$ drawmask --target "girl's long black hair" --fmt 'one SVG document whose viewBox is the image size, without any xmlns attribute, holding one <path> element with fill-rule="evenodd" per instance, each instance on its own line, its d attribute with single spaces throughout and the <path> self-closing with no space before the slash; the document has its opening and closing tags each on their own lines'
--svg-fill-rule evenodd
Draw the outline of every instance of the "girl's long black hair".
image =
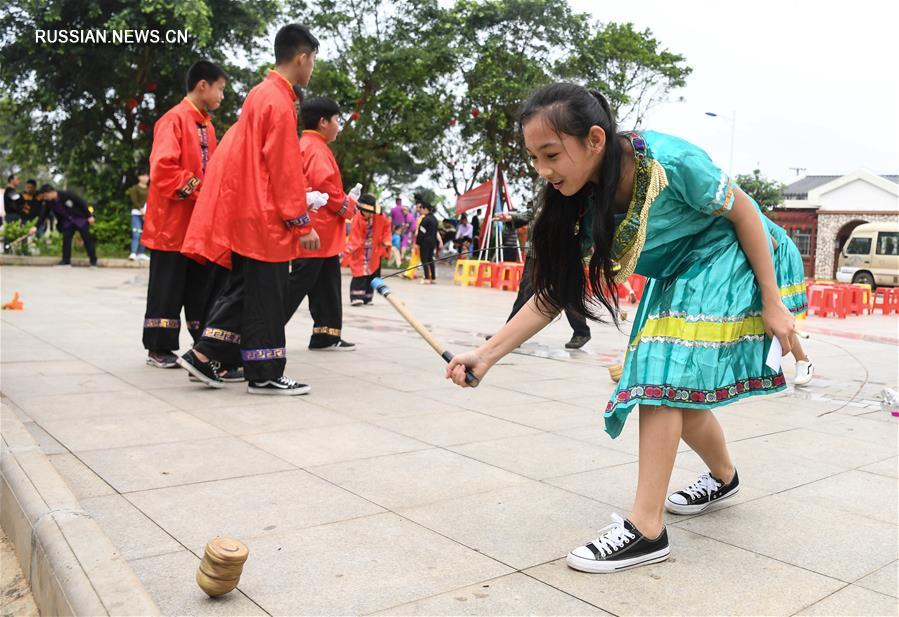
<svg viewBox="0 0 899 617">
<path fill-rule="evenodd" d="M 597 301 L 611 313 L 613 322 L 618 322 L 618 300 L 615 292 L 612 253 L 612 238 L 615 230 L 614 199 L 618 187 L 623 146 L 617 132 L 615 118 L 605 97 L 601 94 L 571 83 L 555 83 L 536 90 L 524 104 L 520 118 L 520 127 L 539 115 L 559 134 L 565 134 L 585 140 L 592 126 L 600 126 L 606 133 L 605 149 L 599 176 L 599 186 L 589 182 L 575 195 L 567 197 L 548 184 L 543 189 L 543 205 L 536 217 L 532 231 L 530 259 L 533 259 L 532 282 L 538 304 L 556 310 L 570 310 L 596 321 L 602 321 L 590 305 Z M 582 258 L 580 233 L 575 234 L 587 209 L 592 209 L 592 232 L 593 250 L 586 276 Z"/>
</svg>

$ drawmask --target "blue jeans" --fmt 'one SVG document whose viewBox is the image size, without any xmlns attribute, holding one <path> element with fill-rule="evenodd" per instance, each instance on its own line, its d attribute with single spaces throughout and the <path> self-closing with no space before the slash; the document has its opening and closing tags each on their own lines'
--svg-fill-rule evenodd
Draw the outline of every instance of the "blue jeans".
<svg viewBox="0 0 899 617">
<path fill-rule="evenodd" d="M 144 248 L 140 243 L 140 239 L 142 234 L 143 224 L 143 216 L 139 215 L 133 214 L 131 216 L 132 233 L 131 246 L 131 253 L 140 254 L 144 253 Z"/>
</svg>

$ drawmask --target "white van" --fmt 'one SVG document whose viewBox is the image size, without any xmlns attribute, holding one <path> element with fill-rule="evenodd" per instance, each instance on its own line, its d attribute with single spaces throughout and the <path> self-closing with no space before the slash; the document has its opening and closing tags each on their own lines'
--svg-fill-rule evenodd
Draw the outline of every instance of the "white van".
<svg viewBox="0 0 899 617">
<path fill-rule="evenodd" d="M 862 224 L 855 228 L 840 253 L 836 277 L 839 282 L 866 284 L 873 286 L 899 286 L 899 222 Z"/>
</svg>

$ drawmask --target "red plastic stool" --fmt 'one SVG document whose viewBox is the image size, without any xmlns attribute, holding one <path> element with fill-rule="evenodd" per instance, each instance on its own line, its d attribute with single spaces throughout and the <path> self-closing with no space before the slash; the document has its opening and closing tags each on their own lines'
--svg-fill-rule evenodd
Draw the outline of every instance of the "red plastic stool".
<svg viewBox="0 0 899 617">
<path fill-rule="evenodd" d="M 500 262 L 494 269 L 493 277 L 491 284 L 494 289 L 517 291 L 522 277 L 523 265 L 517 262 Z"/>
<path fill-rule="evenodd" d="M 494 263 L 485 261 L 478 262 L 477 276 L 475 280 L 475 286 L 479 287 L 488 286 L 493 286 L 493 281 Z"/>
</svg>

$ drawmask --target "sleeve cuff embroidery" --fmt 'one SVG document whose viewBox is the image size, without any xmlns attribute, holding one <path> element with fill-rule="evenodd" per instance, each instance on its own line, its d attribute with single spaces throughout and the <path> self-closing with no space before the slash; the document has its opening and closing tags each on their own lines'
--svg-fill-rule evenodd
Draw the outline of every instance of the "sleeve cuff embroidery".
<svg viewBox="0 0 899 617">
<path fill-rule="evenodd" d="M 179 199 L 185 199 L 189 197 L 197 188 L 201 182 L 199 178 L 193 175 L 176 193 Z"/>
<path fill-rule="evenodd" d="M 286 220 L 284 221 L 285 225 L 288 229 L 292 227 L 302 227 L 308 225 L 310 222 L 310 218 L 308 214 L 302 214 L 304 215 L 295 218 Z"/>
</svg>

